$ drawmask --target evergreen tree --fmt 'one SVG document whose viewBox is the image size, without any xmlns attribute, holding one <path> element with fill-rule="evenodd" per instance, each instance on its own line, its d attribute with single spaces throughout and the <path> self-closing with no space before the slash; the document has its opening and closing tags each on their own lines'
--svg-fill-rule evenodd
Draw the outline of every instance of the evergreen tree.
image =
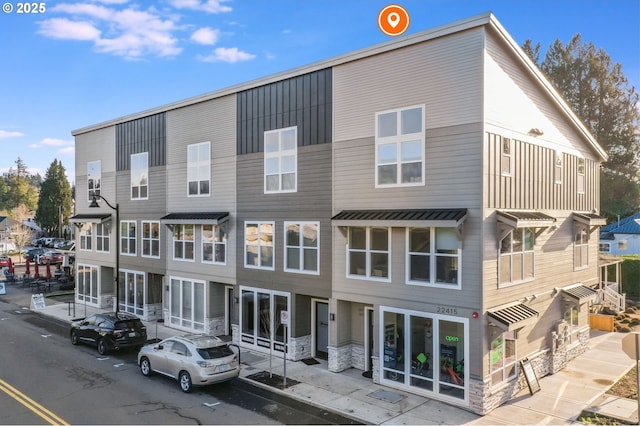
<svg viewBox="0 0 640 426">
<path fill-rule="evenodd" d="M 26 164 L 19 157 L 16 161 L 16 169 L 11 168 L 8 173 L 7 181 L 8 189 L 6 196 L 4 208 L 7 210 L 12 210 L 21 205 L 25 205 L 29 210 L 33 210 L 36 208 L 38 197 L 38 189 L 31 184 L 30 176 L 27 171 Z"/>
<path fill-rule="evenodd" d="M 638 108 L 639 96 L 634 87 L 630 87 L 619 63 L 614 63 L 604 49 L 596 49 L 592 43 L 582 43 L 580 35 L 576 34 L 565 46 L 558 39 L 548 48 L 543 62 L 539 62 L 539 42 L 534 48 L 530 39 L 525 42 L 523 49 L 540 68 L 609 155 L 609 160 L 601 167 L 601 213 L 611 221 L 634 213 L 640 205 L 640 191 L 638 187 L 640 174 L 640 112 Z"/>
<path fill-rule="evenodd" d="M 36 221 L 46 234 L 62 236 L 63 235 L 61 227 L 67 224 L 72 211 L 71 187 L 66 177 L 66 171 L 62 163 L 55 159 L 47 170 L 41 186 L 41 190 L 35 217 Z"/>
</svg>

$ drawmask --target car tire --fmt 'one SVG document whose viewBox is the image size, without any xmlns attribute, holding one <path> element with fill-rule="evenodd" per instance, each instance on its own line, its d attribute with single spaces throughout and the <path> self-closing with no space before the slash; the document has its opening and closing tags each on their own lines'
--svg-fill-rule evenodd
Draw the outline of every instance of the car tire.
<svg viewBox="0 0 640 426">
<path fill-rule="evenodd" d="M 108 350 L 107 345 L 105 339 L 99 339 L 97 345 L 97 350 L 100 355 L 106 355 Z"/>
<path fill-rule="evenodd" d="M 143 357 L 140 362 L 140 368 L 141 372 L 143 375 L 148 377 L 152 374 L 152 370 L 151 368 L 149 359 L 145 357 Z"/>
<path fill-rule="evenodd" d="M 78 335 L 77 335 L 76 331 L 71 331 L 70 338 L 72 346 L 73 345 L 78 345 L 79 343 Z"/>
<path fill-rule="evenodd" d="M 179 375 L 179 380 L 180 386 L 182 391 L 186 393 L 190 393 L 192 390 L 193 385 L 192 384 L 191 378 L 188 372 L 184 371 L 181 371 Z"/>
</svg>

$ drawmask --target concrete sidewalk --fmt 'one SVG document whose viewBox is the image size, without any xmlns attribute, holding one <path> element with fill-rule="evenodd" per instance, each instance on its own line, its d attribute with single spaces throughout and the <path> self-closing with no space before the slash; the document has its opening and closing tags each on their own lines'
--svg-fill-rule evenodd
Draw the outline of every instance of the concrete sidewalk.
<svg viewBox="0 0 640 426">
<path fill-rule="evenodd" d="M 328 372 L 326 361 L 320 360 L 314 365 L 290 361 L 286 361 L 286 379 L 297 383 L 282 390 L 252 380 L 247 376 L 264 371 L 283 376 L 285 365 L 281 358 L 270 359 L 268 355 L 243 349 L 241 355 L 242 370 L 239 379 L 249 381 L 253 384 L 344 415 L 365 424 L 434 424 L 457 425 L 463 424 L 490 425 L 576 424 L 583 410 L 587 410 L 616 418 L 632 424 L 638 424 L 638 401 L 605 395 L 606 391 L 634 366 L 635 362 L 621 351 L 621 340 L 627 334 L 592 331 L 590 349 L 584 354 L 571 361 L 566 368 L 556 374 L 539 379 L 541 390 L 531 396 L 527 390 L 522 392 L 513 399 L 483 417 L 448 404 L 376 384 L 370 379 L 363 377 L 360 370 L 350 369 L 340 373 Z M 72 305 L 46 298 L 46 307 L 35 312 L 68 323 L 74 318 Z M 31 309 L 31 295 L 28 289 L 22 289 L 9 285 L 6 295 L 0 295 L 0 300 Z M 154 322 L 146 322 L 148 337 L 161 339 L 184 333 Z M 75 317 L 80 317 L 102 311 L 89 306 L 75 304 Z"/>
</svg>

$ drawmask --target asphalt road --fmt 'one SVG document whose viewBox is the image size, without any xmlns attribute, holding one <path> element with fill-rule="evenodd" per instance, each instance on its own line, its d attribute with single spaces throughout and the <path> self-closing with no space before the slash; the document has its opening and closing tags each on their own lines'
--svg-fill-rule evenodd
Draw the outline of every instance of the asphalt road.
<svg viewBox="0 0 640 426">
<path fill-rule="evenodd" d="M 68 336 L 68 327 L 60 322 L 0 300 L 0 414 L 0 424 L 202 424 L 353 424 L 352 420 L 291 399 L 238 380 L 204 388 L 196 388 L 192 394 L 184 394 L 175 381 L 156 375 L 148 378 L 141 375 L 136 364 L 136 353 L 131 351 L 112 353 L 100 357 L 95 348 L 88 346 L 71 346 Z"/>
</svg>

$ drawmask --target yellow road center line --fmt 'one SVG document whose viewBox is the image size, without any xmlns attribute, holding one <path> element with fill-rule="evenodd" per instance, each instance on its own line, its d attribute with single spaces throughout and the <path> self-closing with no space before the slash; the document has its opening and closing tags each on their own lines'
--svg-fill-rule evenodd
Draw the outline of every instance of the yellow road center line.
<svg viewBox="0 0 640 426">
<path fill-rule="evenodd" d="M 60 425 L 69 426 L 69 423 L 65 421 L 44 407 L 0 378 L 0 390 L 1 390 L 40 417 L 53 425 Z"/>
</svg>

